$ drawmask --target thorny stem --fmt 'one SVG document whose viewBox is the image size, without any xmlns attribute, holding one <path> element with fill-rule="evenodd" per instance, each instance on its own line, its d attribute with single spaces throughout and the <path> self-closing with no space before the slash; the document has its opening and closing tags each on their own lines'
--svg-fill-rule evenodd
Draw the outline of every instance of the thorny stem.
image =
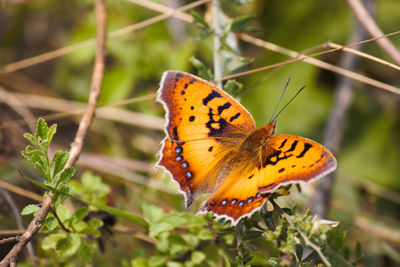
<svg viewBox="0 0 400 267">
<path fill-rule="evenodd" d="M 323 262 L 326 266 L 331 267 L 332 265 L 322 252 L 320 247 L 316 244 L 311 241 L 304 232 L 303 232 L 297 227 L 294 224 L 292 217 L 285 213 L 274 200 L 275 199 L 271 198 L 269 199 L 275 210 L 279 212 L 279 214 L 283 216 L 292 228 L 296 229 L 296 230 L 300 235 L 304 242 L 307 247 L 309 247 L 318 253 L 319 256 Z"/>
</svg>

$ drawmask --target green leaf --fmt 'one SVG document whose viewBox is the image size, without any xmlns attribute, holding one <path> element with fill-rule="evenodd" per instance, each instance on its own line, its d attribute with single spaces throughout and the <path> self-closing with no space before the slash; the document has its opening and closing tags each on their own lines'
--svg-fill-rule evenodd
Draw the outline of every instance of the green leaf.
<svg viewBox="0 0 400 267">
<path fill-rule="evenodd" d="M 202 62 L 198 59 L 194 57 L 192 57 L 191 56 L 190 61 L 194 67 L 198 70 L 198 76 L 204 79 L 209 81 L 213 80 L 213 76 L 210 71 L 203 62 Z"/>
<path fill-rule="evenodd" d="M 224 87 L 224 91 L 225 91 L 231 95 L 235 96 L 239 94 L 243 87 L 243 85 L 235 80 L 229 80 L 225 83 Z"/>
<path fill-rule="evenodd" d="M 33 145 L 37 146 L 37 142 L 35 138 L 32 134 L 28 133 L 26 133 L 22 136 L 32 143 Z"/>
<path fill-rule="evenodd" d="M 41 140 L 47 140 L 48 136 L 48 132 L 49 130 L 46 122 L 43 118 L 39 118 L 37 121 L 36 128 L 36 135 L 35 133 L 36 139 Z"/>
<path fill-rule="evenodd" d="M 56 132 L 57 125 L 55 124 L 53 124 L 49 129 L 48 133 L 48 137 L 47 138 L 49 143 L 50 143 L 52 139 Z"/>
<path fill-rule="evenodd" d="M 193 251 L 191 255 L 191 259 L 194 263 L 199 264 L 202 262 L 206 259 L 206 256 L 203 252 L 199 251 Z"/>
<path fill-rule="evenodd" d="M 111 207 L 98 204 L 81 198 L 59 190 L 53 187 L 44 184 L 24 175 L 23 177 L 27 180 L 36 185 L 52 192 L 62 194 L 66 196 L 86 204 L 89 205 L 93 206 L 99 209 L 114 215 L 117 216 L 124 218 L 133 222 L 147 229 L 149 226 L 148 222 L 142 218 L 136 215 Z"/>
<path fill-rule="evenodd" d="M 55 211 L 58 217 L 63 224 L 72 217 L 71 213 L 64 205 L 60 204 L 57 204 L 59 205 L 55 205 Z"/>
<path fill-rule="evenodd" d="M 44 227 L 46 231 L 52 231 L 56 229 L 58 225 L 58 222 L 56 218 L 52 216 L 48 216 L 45 220 L 45 223 L 43 227 Z"/>
<path fill-rule="evenodd" d="M 92 263 L 94 254 L 96 250 L 96 249 L 89 244 L 84 240 L 82 238 L 81 243 L 78 252 L 78 256 L 82 263 L 84 264 L 88 264 Z"/>
<path fill-rule="evenodd" d="M 199 26 L 203 28 L 207 28 L 209 29 L 210 27 L 202 15 L 192 9 L 190 11 L 190 15 L 192 16 L 194 23 L 195 23 Z"/>
<path fill-rule="evenodd" d="M 81 221 L 88 215 L 89 211 L 87 207 L 81 207 L 76 210 L 75 211 L 73 215 L 74 220 L 79 221 Z"/>
<path fill-rule="evenodd" d="M 255 17 L 246 15 L 247 16 L 243 16 L 233 19 L 230 24 L 229 31 L 238 32 L 247 30 L 249 26 L 250 26 L 254 23 L 255 19 Z"/>
<path fill-rule="evenodd" d="M 61 174 L 59 179 L 57 183 L 57 186 L 59 186 L 63 184 L 65 184 L 74 176 L 75 172 L 75 168 L 71 167 L 70 167 L 66 169 L 65 169 Z"/>
<path fill-rule="evenodd" d="M 35 213 L 40 210 L 40 207 L 38 205 L 32 204 L 28 204 L 30 205 L 25 206 L 21 212 L 21 215 L 29 215 Z"/>
<path fill-rule="evenodd" d="M 296 247 L 296 254 L 297 258 L 301 261 L 301 260 L 303 256 L 303 246 L 300 244 L 296 244 L 295 249 Z"/>
<path fill-rule="evenodd" d="M 131 261 L 131 266 L 134 267 L 149 267 L 149 265 L 147 259 L 143 258 L 136 258 Z"/>
<path fill-rule="evenodd" d="M 52 234 L 45 237 L 41 243 L 41 246 L 43 250 L 56 249 L 57 242 L 62 239 L 66 238 L 67 233 L 60 233 L 58 234 Z"/>
<path fill-rule="evenodd" d="M 54 156 L 52 162 L 53 165 L 54 163 L 54 169 L 53 176 L 55 176 L 63 169 L 69 158 L 69 152 L 57 151 Z"/>
<path fill-rule="evenodd" d="M 264 232 L 252 230 L 250 231 L 248 231 L 244 233 L 243 238 L 244 239 L 248 240 L 250 239 L 254 239 L 259 237 L 262 236 Z"/>
<path fill-rule="evenodd" d="M 77 252 L 79 248 L 81 243 L 81 239 L 79 238 L 79 234 L 75 233 L 68 233 L 66 238 L 62 239 L 57 242 L 56 249 L 60 251 L 60 255 L 63 257 L 67 258 L 75 255 Z"/>
</svg>

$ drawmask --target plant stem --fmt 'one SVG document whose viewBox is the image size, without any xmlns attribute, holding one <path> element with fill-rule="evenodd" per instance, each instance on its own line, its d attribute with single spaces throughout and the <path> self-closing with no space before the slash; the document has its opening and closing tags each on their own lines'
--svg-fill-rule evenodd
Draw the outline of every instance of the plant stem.
<svg viewBox="0 0 400 267">
<path fill-rule="evenodd" d="M 222 80 L 221 82 L 222 74 L 222 66 L 221 62 L 222 58 L 221 53 L 221 43 L 220 39 L 222 35 L 221 15 L 220 4 L 219 0 L 212 0 L 213 20 L 214 40 L 213 38 L 214 44 L 213 52 L 214 70 L 214 79 L 216 82 L 216 86 L 220 88 L 222 88 Z"/>
</svg>

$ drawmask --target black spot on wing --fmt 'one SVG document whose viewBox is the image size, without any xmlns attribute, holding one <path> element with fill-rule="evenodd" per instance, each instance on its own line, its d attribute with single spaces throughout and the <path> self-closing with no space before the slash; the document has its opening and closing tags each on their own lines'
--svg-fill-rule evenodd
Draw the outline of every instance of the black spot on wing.
<svg viewBox="0 0 400 267">
<path fill-rule="evenodd" d="M 178 131 L 177 132 L 177 127 L 174 127 L 173 130 L 173 136 L 174 140 L 179 140 Z"/>
<path fill-rule="evenodd" d="M 208 112 L 209 117 L 209 121 L 206 124 L 206 126 L 209 130 L 208 136 L 213 137 L 221 136 L 223 133 L 228 124 L 226 120 L 222 118 L 219 118 L 219 120 L 215 120 L 214 117 L 214 115 L 211 108 L 209 108 L 209 114 Z M 216 126 L 217 123 L 218 127 L 214 127 Z"/>
<path fill-rule="evenodd" d="M 195 116 L 190 116 L 189 119 L 190 123 L 191 122 L 195 120 Z"/>
<path fill-rule="evenodd" d="M 311 144 L 307 143 L 304 144 L 304 148 L 303 151 L 296 157 L 298 158 L 302 158 L 312 146 Z"/>
<path fill-rule="evenodd" d="M 250 179 L 255 175 L 253 174 L 249 176 L 248 179 Z"/>
<path fill-rule="evenodd" d="M 220 114 L 224 111 L 222 110 L 228 109 L 231 105 L 232 104 L 228 102 L 223 105 L 218 107 L 218 114 Z"/>
<path fill-rule="evenodd" d="M 210 146 L 208 149 L 209 153 L 210 152 L 213 150 L 213 146 Z"/>
<path fill-rule="evenodd" d="M 212 91 L 208 96 L 203 99 L 203 104 L 206 105 L 213 99 L 217 97 L 222 97 L 217 91 L 213 90 Z"/>
<path fill-rule="evenodd" d="M 185 93 L 185 91 L 183 89 L 181 92 L 181 95 L 184 95 Z"/>
<path fill-rule="evenodd" d="M 297 139 L 296 141 L 293 142 L 291 148 L 285 152 L 289 152 L 294 151 L 298 143 Z"/>
<path fill-rule="evenodd" d="M 231 122 L 236 119 L 241 115 L 240 112 L 236 114 L 229 119 L 229 122 Z"/>
<path fill-rule="evenodd" d="M 274 184 L 267 184 L 267 185 L 259 187 L 257 188 L 260 190 L 270 189 L 269 188 Z"/>
<path fill-rule="evenodd" d="M 178 82 L 179 78 L 183 76 L 182 75 L 181 73 L 176 73 L 175 78 L 174 77 L 175 82 Z"/>
<path fill-rule="evenodd" d="M 278 172 L 281 173 L 285 170 L 285 168 L 281 168 L 281 170 L 280 168 Z"/>
<path fill-rule="evenodd" d="M 286 138 L 281 144 L 278 149 L 280 149 L 286 144 L 287 140 Z"/>
</svg>

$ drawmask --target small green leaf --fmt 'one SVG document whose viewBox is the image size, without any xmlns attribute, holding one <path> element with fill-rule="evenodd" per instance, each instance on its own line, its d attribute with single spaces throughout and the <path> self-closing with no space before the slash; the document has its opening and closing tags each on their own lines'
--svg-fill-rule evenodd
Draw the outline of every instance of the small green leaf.
<svg viewBox="0 0 400 267">
<path fill-rule="evenodd" d="M 55 211 L 58 217 L 62 223 L 64 223 L 72 217 L 71 213 L 64 205 L 60 204 L 59 204 L 55 206 Z"/>
<path fill-rule="evenodd" d="M 235 80 L 229 80 L 225 83 L 224 87 L 224 91 L 225 91 L 231 95 L 236 96 L 242 90 L 243 86 L 243 85 Z"/>
<path fill-rule="evenodd" d="M 37 146 L 37 143 L 35 138 L 32 134 L 28 133 L 26 133 L 22 136 L 25 138 L 29 141 L 34 145 Z"/>
<path fill-rule="evenodd" d="M 47 217 L 45 220 L 45 222 L 44 227 L 45 227 L 47 231 L 52 231 L 56 229 L 58 225 L 58 222 L 56 218 L 54 217 Z"/>
<path fill-rule="evenodd" d="M 54 163 L 54 170 L 53 175 L 55 176 L 63 169 L 69 158 L 69 152 L 57 151 L 54 156 L 52 162 L 53 165 Z"/>
<path fill-rule="evenodd" d="M 194 57 L 192 57 L 191 56 L 190 61 L 194 67 L 198 70 L 198 76 L 204 79 L 209 81 L 213 80 L 213 76 L 210 71 L 203 62 L 202 62 L 198 59 Z"/>
<path fill-rule="evenodd" d="M 191 255 L 191 259 L 194 263 L 199 264 L 202 262 L 206 259 L 206 256 L 203 252 L 199 251 L 193 251 Z"/>
<path fill-rule="evenodd" d="M 255 19 L 255 17 L 253 16 L 242 16 L 232 20 L 230 24 L 230 31 L 236 32 L 243 31 L 247 30 L 249 26 L 250 26 L 254 23 Z"/>
<path fill-rule="evenodd" d="M 243 240 L 244 239 L 248 240 L 257 238 L 263 235 L 264 232 L 252 230 L 245 232 L 243 236 Z"/>
<path fill-rule="evenodd" d="M 61 256 L 67 258 L 75 255 L 77 252 L 79 248 L 81 243 L 81 239 L 79 238 L 79 234 L 75 233 L 69 233 L 68 232 L 67 237 L 65 242 L 63 238 L 57 242 L 56 249 L 60 251 Z"/>
<path fill-rule="evenodd" d="M 74 220 L 79 221 L 81 221 L 88 215 L 89 211 L 87 207 L 81 207 L 76 210 L 75 211 L 73 215 Z"/>
<path fill-rule="evenodd" d="M 36 205 L 32 204 L 28 204 L 30 205 L 25 206 L 21 212 L 21 215 L 27 215 L 35 213 L 38 211 L 39 211 L 40 207 Z"/>
<path fill-rule="evenodd" d="M 48 134 L 48 138 L 47 136 L 48 142 L 52 142 L 51 141 L 56 132 L 57 124 L 53 124 L 49 129 Z"/>
<path fill-rule="evenodd" d="M 58 241 L 62 239 L 66 238 L 67 233 L 60 233 L 58 234 L 52 234 L 45 237 L 41 243 L 41 246 L 43 250 L 55 249 Z"/>
<path fill-rule="evenodd" d="M 193 18 L 194 23 L 195 23 L 199 26 L 203 28 L 210 28 L 210 27 L 202 15 L 192 9 L 190 10 L 190 14 Z"/>
<path fill-rule="evenodd" d="M 48 134 L 48 130 L 49 130 L 46 122 L 43 118 L 39 118 L 36 125 L 36 135 L 35 133 L 36 139 L 41 140 L 47 140 Z"/>
<path fill-rule="evenodd" d="M 85 240 L 81 240 L 81 243 L 78 252 L 78 256 L 82 263 L 86 264 L 90 264 L 93 260 L 94 252 L 95 254 L 96 249 L 88 244 Z"/>
<path fill-rule="evenodd" d="M 297 258 L 301 261 L 301 260 L 303 256 L 303 246 L 300 244 L 296 244 L 296 254 Z"/>
<path fill-rule="evenodd" d="M 71 167 L 65 169 L 61 174 L 59 179 L 57 183 L 57 186 L 64 184 L 65 184 L 74 176 L 75 172 L 75 168 Z"/>
</svg>

